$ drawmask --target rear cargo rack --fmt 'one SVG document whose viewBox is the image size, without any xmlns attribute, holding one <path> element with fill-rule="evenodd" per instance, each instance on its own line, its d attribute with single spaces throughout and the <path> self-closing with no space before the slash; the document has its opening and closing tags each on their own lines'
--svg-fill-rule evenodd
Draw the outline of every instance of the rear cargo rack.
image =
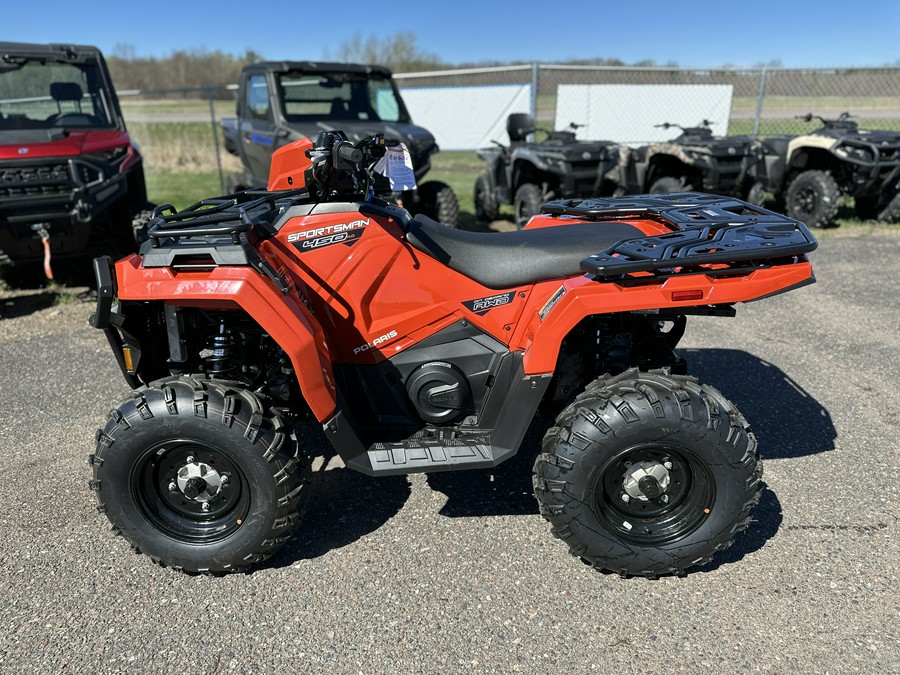
<svg viewBox="0 0 900 675">
<path fill-rule="evenodd" d="M 674 229 L 671 233 L 621 241 L 605 250 L 582 260 L 581 270 L 602 279 L 610 279 L 633 273 L 674 274 L 678 268 L 681 273 L 708 273 L 708 269 L 696 269 L 704 265 L 737 265 L 741 268 L 774 264 L 779 260 L 793 263 L 795 258 L 815 250 L 817 243 L 807 227 L 802 222 L 734 198 L 697 193 L 672 193 L 659 195 L 638 195 L 621 198 L 572 199 L 549 202 L 541 210 L 546 214 L 598 221 L 637 219 L 653 220 Z"/>
</svg>

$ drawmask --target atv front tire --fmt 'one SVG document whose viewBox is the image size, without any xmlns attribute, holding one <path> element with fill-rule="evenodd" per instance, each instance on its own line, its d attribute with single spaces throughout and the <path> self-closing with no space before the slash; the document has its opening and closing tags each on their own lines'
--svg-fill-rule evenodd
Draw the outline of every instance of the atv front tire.
<svg viewBox="0 0 900 675">
<path fill-rule="evenodd" d="M 113 410 L 105 427 L 97 432 L 96 453 L 89 458 L 95 474 L 89 486 L 98 493 L 99 510 L 107 515 L 117 533 L 122 534 L 136 550 L 165 565 L 196 573 L 236 572 L 266 559 L 287 541 L 299 517 L 300 499 L 307 493 L 307 465 L 296 457 L 296 443 L 280 417 L 249 391 L 216 383 L 183 377 L 164 380 L 136 393 Z"/>
<path fill-rule="evenodd" d="M 811 170 L 802 173 L 792 180 L 788 187 L 786 197 L 786 209 L 789 216 L 803 222 L 809 226 L 823 228 L 833 226 L 840 200 L 840 190 L 834 178 L 827 171 Z"/>
<path fill-rule="evenodd" d="M 480 174 L 475 182 L 474 189 L 474 202 L 475 214 L 478 221 L 490 223 L 499 217 L 499 204 L 491 189 L 488 174 Z"/>
<path fill-rule="evenodd" d="M 456 228 L 459 224 L 459 206 L 457 197 L 451 186 L 439 181 L 429 181 L 418 187 L 418 197 L 419 201 L 417 211 L 449 227 Z"/>
<path fill-rule="evenodd" d="M 671 176 L 668 176 L 657 179 L 650 187 L 649 194 L 660 194 L 681 192 L 690 191 L 693 187 L 685 185 L 684 179 Z"/>
<path fill-rule="evenodd" d="M 542 206 L 545 200 L 541 187 L 532 183 L 524 183 L 517 190 L 514 197 L 515 225 L 521 230 L 533 216 L 539 214 Z"/>
<path fill-rule="evenodd" d="M 543 516 L 551 523 L 554 535 L 568 543 L 571 553 L 597 568 L 622 574 L 651 577 L 682 572 L 710 560 L 717 551 L 730 545 L 733 534 L 747 526 L 750 512 L 759 499 L 761 469 L 755 439 L 742 415 L 716 389 L 698 384 L 694 378 L 631 370 L 618 376 L 598 379 L 564 411 L 544 437 L 543 450 L 534 464 L 534 488 Z"/>
</svg>

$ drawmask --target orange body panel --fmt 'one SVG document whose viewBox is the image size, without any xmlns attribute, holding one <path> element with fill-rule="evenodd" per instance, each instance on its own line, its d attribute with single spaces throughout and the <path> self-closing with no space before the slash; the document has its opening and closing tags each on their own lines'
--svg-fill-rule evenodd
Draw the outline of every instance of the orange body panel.
<svg viewBox="0 0 900 675">
<path fill-rule="evenodd" d="M 308 138 L 304 137 L 285 146 L 273 153 L 270 167 L 268 191 L 296 189 L 305 187 L 304 171 L 312 164 L 305 151 L 313 147 L 313 142 Z"/>
<path fill-rule="evenodd" d="M 323 331 L 316 320 L 293 293 L 281 294 L 272 282 L 250 267 L 218 267 L 212 272 L 174 272 L 167 268 L 144 268 L 140 266 L 140 257 L 135 255 L 117 262 L 118 296 L 121 300 L 160 300 L 181 306 L 230 309 L 240 308 L 248 312 L 279 345 L 291 359 L 306 401 L 319 420 L 327 419 L 335 410 L 336 396 L 332 370 L 332 358 Z"/>
</svg>

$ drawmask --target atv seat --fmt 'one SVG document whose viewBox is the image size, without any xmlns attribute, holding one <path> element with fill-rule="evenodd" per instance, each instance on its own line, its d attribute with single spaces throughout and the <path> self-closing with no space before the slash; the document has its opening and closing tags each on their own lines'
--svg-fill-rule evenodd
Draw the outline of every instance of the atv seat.
<svg viewBox="0 0 900 675">
<path fill-rule="evenodd" d="M 445 226 L 419 213 L 412 220 L 405 238 L 412 246 L 484 286 L 493 289 L 504 289 L 581 274 L 580 263 L 584 258 L 607 249 L 620 241 L 645 236 L 643 232 L 632 225 L 622 222 L 582 223 L 509 232 L 487 233 L 463 231 Z"/>
</svg>

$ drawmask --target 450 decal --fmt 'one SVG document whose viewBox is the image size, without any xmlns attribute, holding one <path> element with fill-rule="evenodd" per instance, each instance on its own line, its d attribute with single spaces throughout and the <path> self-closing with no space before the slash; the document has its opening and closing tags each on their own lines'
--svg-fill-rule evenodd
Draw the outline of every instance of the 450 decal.
<svg viewBox="0 0 900 675">
<path fill-rule="evenodd" d="M 297 249 L 302 252 L 341 243 L 351 245 L 362 236 L 364 229 L 369 223 L 369 219 L 361 219 L 355 221 L 322 227 L 289 234 L 286 241 L 294 244 Z"/>
</svg>

